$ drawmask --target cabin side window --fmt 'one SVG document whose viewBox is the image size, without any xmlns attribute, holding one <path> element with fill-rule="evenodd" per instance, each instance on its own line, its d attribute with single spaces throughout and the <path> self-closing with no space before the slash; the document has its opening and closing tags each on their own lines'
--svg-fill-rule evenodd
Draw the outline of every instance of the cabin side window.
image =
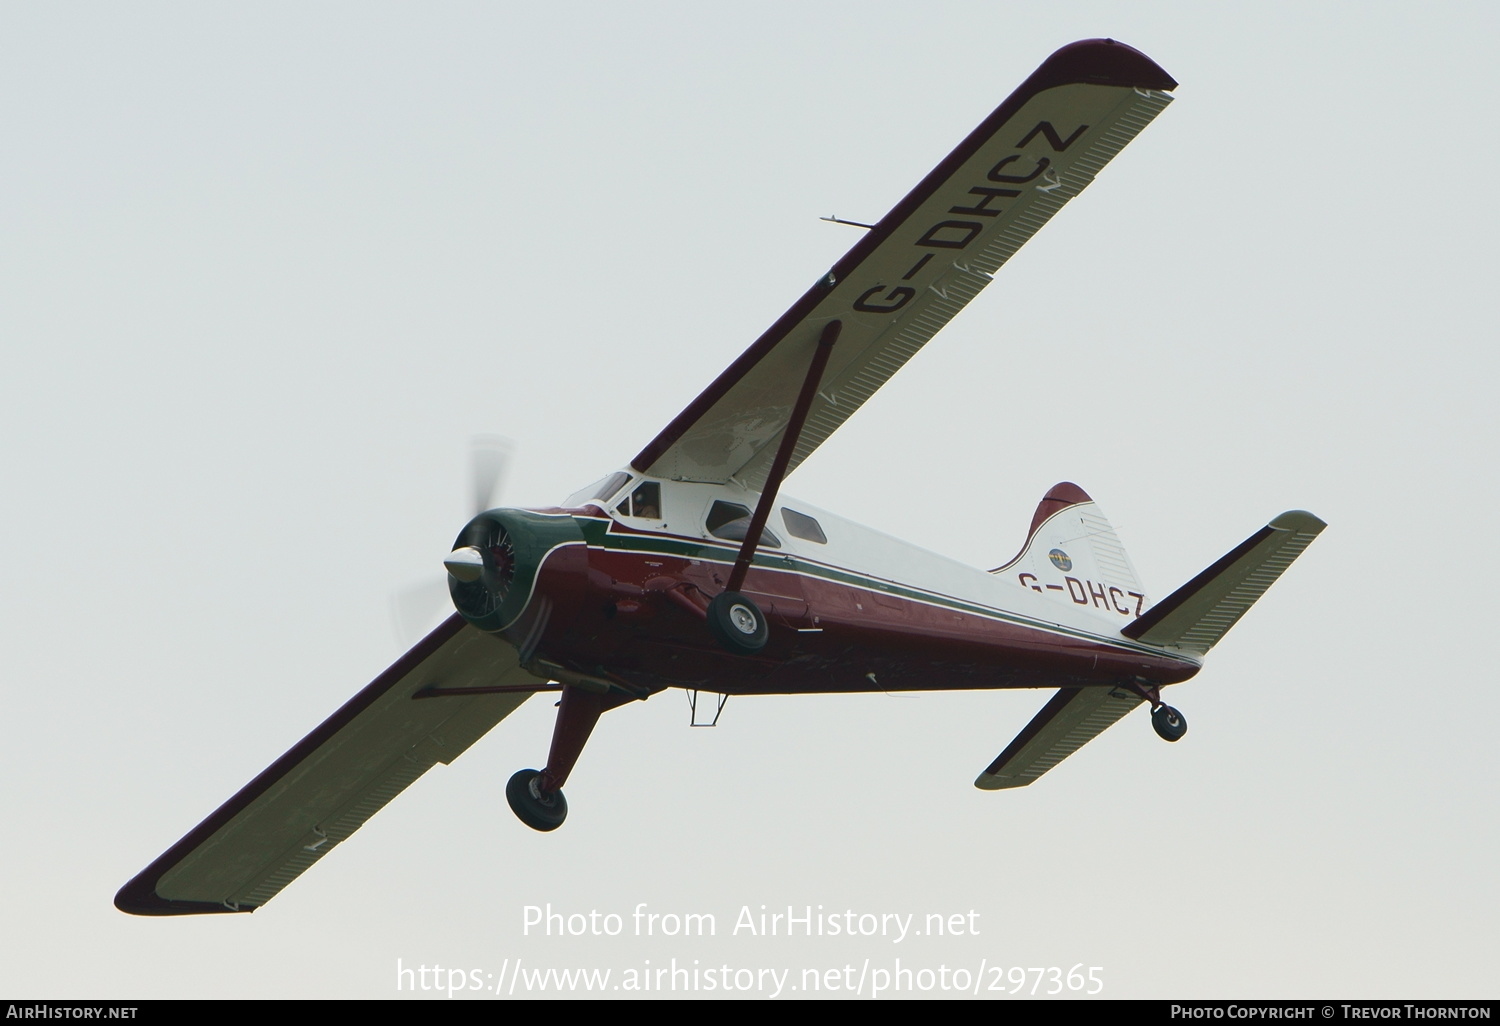
<svg viewBox="0 0 1500 1026">
<path fill-rule="evenodd" d="M 752 517 L 752 511 L 740 504 L 716 500 L 710 508 L 706 522 L 708 533 L 714 537 L 730 541 L 743 541 L 747 535 Z M 770 547 L 780 547 L 782 543 L 769 529 L 763 529 L 759 544 Z"/>
<path fill-rule="evenodd" d="M 782 508 L 782 517 L 788 533 L 793 537 L 821 544 L 827 544 L 828 539 L 817 520 L 809 516 L 789 509 Z"/>
</svg>

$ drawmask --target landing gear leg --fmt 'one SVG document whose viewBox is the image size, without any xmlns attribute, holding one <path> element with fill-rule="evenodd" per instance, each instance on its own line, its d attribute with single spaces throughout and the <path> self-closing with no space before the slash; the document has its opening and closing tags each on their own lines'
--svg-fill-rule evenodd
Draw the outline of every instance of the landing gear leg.
<svg viewBox="0 0 1500 1026">
<path fill-rule="evenodd" d="M 575 764 L 596 722 L 607 706 L 606 696 L 571 685 L 564 685 L 546 768 L 540 771 L 528 769 L 514 774 L 506 786 L 506 797 L 513 811 L 524 824 L 538 831 L 551 831 L 561 826 L 567 816 L 567 805 L 561 789 Z"/>
</svg>

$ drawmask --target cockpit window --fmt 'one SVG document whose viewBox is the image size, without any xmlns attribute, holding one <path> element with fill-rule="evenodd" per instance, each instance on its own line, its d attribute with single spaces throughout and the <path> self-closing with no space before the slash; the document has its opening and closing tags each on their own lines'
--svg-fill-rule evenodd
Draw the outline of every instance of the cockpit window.
<svg viewBox="0 0 1500 1026">
<path fill-rule="evenodd" d="M 632 494 L 620 503 L 616 510 L 620 515 L 656 520 L 662 520 L 660 487 L 660 483 L 647 481 L 639 485 Z"/>
<path fill-rule="evenodd" d="M 731 541 L 744 541 L 752 518 L 752 512 L 744 505 L 718 500 L 712 504 L 706 522 L 707 531 L 715 537 Z M 782 543 L 768 528 L 762 531 L 759 545 L 771 547 L 780 547 Z"/>
<path fill-rule="evenodd" d="M 783 507 L 782 512 L 783 521 L 790 535 L 797 538 L 821 544 L 827 544 L 827 538 L 820 525 L 816 519 Z"/>
</svg>

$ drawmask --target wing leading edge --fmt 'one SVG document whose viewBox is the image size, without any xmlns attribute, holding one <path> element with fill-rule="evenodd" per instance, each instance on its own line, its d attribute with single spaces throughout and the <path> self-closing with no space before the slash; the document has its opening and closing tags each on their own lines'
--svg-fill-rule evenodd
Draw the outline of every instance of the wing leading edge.
<svg viewBox="0 0 1500 1026">
<path fill-rule="evenodd" d="M 1171 101 L 1176 82 L 1141 52 L 1110 40 L 1088 40 L 1059 49 L 631 462 L 635 470 L 670 479 L 718 483 L 734 480 L 755 491 L 762 488 L 823 326 L 840 319 L 844 328 L 790 462 L 789 474 L 988 283 L 995 272 Z"/>
<path fill-rule="evenodd" d="M 498 638 L 478 631 L 455 614 L 119 891 L 114 902 L 121 911 L 144 916 L 254 911 L 314 864 L 436 763 L 452 761 L 547 682 L 519 668 L 517 649 Z M 527 691 L 413 700 L 417 692 L 436 685 L 444 688 L 513 686 Z"/>
</svg>

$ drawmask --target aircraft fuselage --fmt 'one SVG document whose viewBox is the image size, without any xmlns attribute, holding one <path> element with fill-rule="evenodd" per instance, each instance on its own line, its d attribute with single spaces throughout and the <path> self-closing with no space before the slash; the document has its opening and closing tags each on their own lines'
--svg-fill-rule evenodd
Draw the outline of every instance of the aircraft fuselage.
<svg viewBox="0 0 1500 1026">
<path fill-rule="evenodd" d="M 772 628 L 765 649 L 751 657 L 726 652 L 704 628 L 704 610 L 725 587 L 740 546 L 736 538 L 714 536 L 712 510 L 729 504 L 752 509 L 756 496 L 721 486 L 660 481 L 652 517 L 622 515 L 626 496 L 646 479 L 635 478 L 603 502 L 558 509 L 506 512 L 536 521 L 547 540 L 529 551 L 538 564 L 524 605 L 516 604 L 504 622 L 475 623 L 514 642 L 539 675 L 577 675 L 645 694 L 674 686 L 730 694 L 772 694 L 1088 686 L 1142 679 L 1164 685 L 1191 678 L 1200 664 L 1124 638 L 1117 632 L 1138 615 L 1140 597 L 1112 585 L 1058 573 L 1056 583 L 1030 574 L 985 572 L 788 498 L 779 502 L 741 590 L 763 610 Z M 796 537 L 786 525 L 823 538 Z"/>
</svg>

